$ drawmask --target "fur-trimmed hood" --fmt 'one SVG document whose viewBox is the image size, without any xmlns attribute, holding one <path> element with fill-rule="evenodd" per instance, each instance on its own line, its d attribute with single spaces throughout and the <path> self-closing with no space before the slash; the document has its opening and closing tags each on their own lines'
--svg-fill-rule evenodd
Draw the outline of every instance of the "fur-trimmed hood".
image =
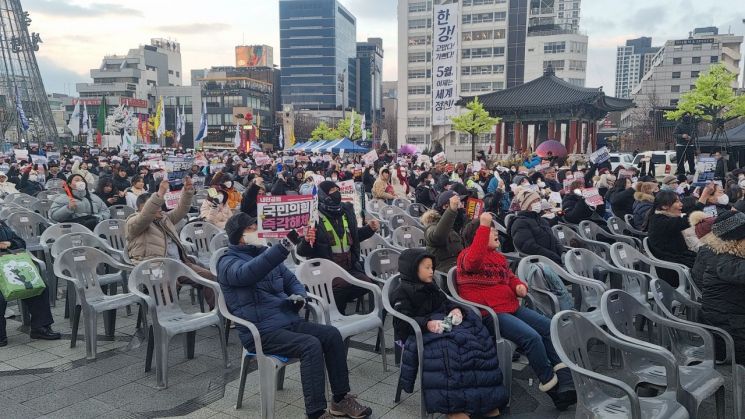
<svg viewBox="0 0 745 419">
<path fill-rule="evenodd" d="M 701 239 L 702 243 L 710 248 L 717 254 L 730 254 L 745 259 L 745 239 L 736 241 L 728 241 L 722 240 L 712 233 L 709 233 Z"/>
<path fill-rule="evenodd" d="M 440 220 L 442 216 L 438 211 L 434 210 L 428 210 L 419 218 L 425 228 L 430 225 L 437 224 Z"/>
<path fill-rule="evenodd" d="M 634 198 L 636 201 L 649 202 L 653 203 L 654 201 L 654 196 L 650 194 L 648 194 L 641 192 L 635 192 L 634 194 Z"/>
</svg>

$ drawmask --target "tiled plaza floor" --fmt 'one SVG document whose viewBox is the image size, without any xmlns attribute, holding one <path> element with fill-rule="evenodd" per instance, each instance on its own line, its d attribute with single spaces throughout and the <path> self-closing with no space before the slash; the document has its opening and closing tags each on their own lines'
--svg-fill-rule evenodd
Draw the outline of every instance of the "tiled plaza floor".
<svg viewBox="0 0 745 419">
<path fill-rule="evenodd" d="M 70 348 L 70 323 L 63 317 L 65 301 L 59 301 L 53 311 L 56 329 L 64 334 L 61 341 L 34 341 L 21 331 L 18 317 L 8 320 L 9 347 L 0 348 L 0 418 L 145 418 L 168 417 L 211 418 L 260 418 L 258 371 L 248 375 L 242 410 L 235 410 L 241 349 L 236 331 L 231 331 L 228 349 L 231 367 L 224 369 L 216 329 L 206 329 L 197 333 L 195 360 L 186 359 L 181 338 L 176 338 L 172 344 L 169 365 L 169 387 L 161 391 L 156 388 L 155 372 L 144 373 L 146 346 L 139 338 L 134 339 L 136 314 L 128 316 L 121 309 L 117 317 L 115 339 L 105 338 L 102 325 L 99 331 L 98 358 L 94 361 L 85 360 L 85 342 L 80 337 L 76 348 Z M 404 394 L 398 406 L 393 402 L 399 370 L 393 365 L 392 349 L 388 355 L 389 371 L 384 373 L 380 354 L 374 352 L 375 335 L 370 333 L 353 339 L 348 358 L 352 391 L 366 404 L 373 408 L 373 418 L 419 418 L 419 394 Z M 532 372 L 523 363 L 514 363 L 511 418 L 547 419 L 575 417 L 573 410 L 559 414 L 552 406 L 548 397 L 539 392 Z M 298 363 L 287 368 L 284 390 L 278 392 L 276 403 L 276 418 L 305 418 Z M 188 312 L 197 310 L 186 297 L 181 303 Z M 713 417 L 713 406 L 706 403 L 704 417 Z M 393 342 L 389 316 L 387 323 L 387 340 Z M 11 303 L 11 308 L 17 312 L 19 307 Z M 728 406 L 728 418 L 732 408 Z"/>
</svg>

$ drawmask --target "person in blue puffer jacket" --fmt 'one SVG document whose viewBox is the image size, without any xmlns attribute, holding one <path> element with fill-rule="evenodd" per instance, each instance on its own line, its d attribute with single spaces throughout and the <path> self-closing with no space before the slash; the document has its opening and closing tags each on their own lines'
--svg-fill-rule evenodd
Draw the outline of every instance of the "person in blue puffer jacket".
<svg viewBox="0 0 745 419">
<path fill-rule="evenodd" d="M 339 332 L 335 327 L 307 322 L 297 314 L 307 298 L 306 290 L 293 273 L 286 268 L 283 263 L 294 245 L 285 239 L 278 245 L 267 247 L 265 240 L 258 237 L 257 219 L 239 211 L 227 221 L 225 228 L 230 243 L 228 251 L 219 259 L 217 267 L 219 283 L 229 311 L 234 315 L 254 323 L 258 329 L 264 353 L 290 358 L 300 358 L 301 379 L 307 415 L 310 419 L 330 419 L 336 416 L 346 416 L 354 418 L 364 418 L 373 413 L 371 409 L 357 402 L 356 397 L 350 393 L 348 367 L 346 361 L 346 348 Z M 242 344 L 249 352 L 254 350 L 253 336 L 247 328 L 237 325 Z M 328 413 L 325 393 L 325 374 L 327 370 L 333 397 Z"/>
</svg>

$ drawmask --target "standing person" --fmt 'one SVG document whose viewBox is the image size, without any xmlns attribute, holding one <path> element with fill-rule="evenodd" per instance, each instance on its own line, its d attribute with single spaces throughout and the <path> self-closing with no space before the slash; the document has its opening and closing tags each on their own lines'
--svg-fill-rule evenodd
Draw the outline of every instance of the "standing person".
<svg viewBox="0 0 745 419">
<path fill-rule="evenodd" d="M 364 418 L 372 414 L 372 409 L 359 403 L 354 395 L 350 394 L 347 352 L 339 331 L 333 326 L 311 323 L 298 316 L 298 312 L 305 303 L 307 296 L 305 288 L 283 264 L 293 246 L 285 239 L 280 244 L 268 248 L 264 239 L 258 238 L 257 219 L 246 214 L 239 212 L 228 220 L 226 228 L 230 244 L 227 253 L 217 261 L 218 279 L 229 311 L 236 316 L 254 323 L 259 330 L 262 347 L 265 353 L 299 359 L 306 414 L 309 419 L 332 419 L 337 416 L 347 416 L 353 418 Z M 237 325 L 243 347 L 250 351 L 255 351 L 253 335 L 244 327 Z M 333 398 L 329 411 L 325 393 L 325 376 L 327 372 Z"/>
<path fill-rule="evenodd" d="M 424 340 L 422 389 L 428 413 L 446 413 L 449 419 L 467 418 L 473 415 L 490 418 L 498 416 L 508 401 L 508 395 L 503 383 L 494 340 L 483 325 L 480 317 L 449 301 L 446 294 L 433 282 L 435 260 L 425 249 L 405 249 L 399 257 L 400 285 L 395 289 L 392 303 L 396 310 L 413 319 L 421 328 Z M 404 343 L 405 349 L 401 361 L 401 380 L 404 391 L 413 392 L 418 366 L 416 341 L 413 330 L 407 323 L 396 318 L 393 322 L 396 341 Z M 446 330 L 445 321 L 449 316 L 452 330 Z"/>
<path fill-rule="evenodd" d="M 695 174 L 695 146 L 694 142 L 697 128 L 694 117 L 689 113 L 683 115 L 681 122 L 676 125 L 673 136 L 676 141 L 676 159 L 678 163 L 676 175 L 686 174 L 684 166 L 687 160 L 689 168 L 688 174 Z"/>
<path fill-rule="evenodd" d="M 353 206 L 349 203 L 342 203 L 340 190 L 336 183 L 329 181 L 323 181 L 318 188 L 319 222 L 313 226 L 298 245 L 297 251 L 300 256 L 311 258 L 319 258 L 333 261 L 358 279 L 369 281 L 364 273 L 364 269 L 360 261 L 360 242 L 370 239 L 380 227 L 378 220 L 371 220 L 366 226 L 358 227 Z M 333 282 L 333 291 L 338 310 L 341 314 L 345 314 L 347 303 L 365 295 L 367 290 L 350 284 L 341 278 L 335 278 Z"/>
<path fill-rule="evenodd" d="M 436 206 L 422 215 L 421 220 L 425 228 L 425 242 L 428 252 L 434 256 L 437 262 L 436 270 L 447 273 L 456 263 L 457 256 L 463 248 L 463 242 L 460 231 L 466 222 L 466 213 L 459 195 L 453 191 L 444 191 L 437 197 Z"/>
<path fill-rule="evenodd" d="M 521 306 L 518 298 L 525 298 L 528 293 L 528 286 L 511 272 L 505 257 L 498 250 L 499 246 L 498 233 L 492 226 L 492 216 L 488 213 L 483 213 L 478 220 L 474 220 L 464 228 L 464 239 L 468 247 L 461 252 L 458 258 L 457 278 L 458 290 L 462 298 L 492 308 L 497 314 L 500 332 L 504 338 L 516 343 L 521 351 L 527 356 L 531 368 L 540 380 L 539 389 L 550 396 L 558 410 L 563 411 L 576 402 L 576 393 L 570 371 L 561 361 L 551 341 L 550 328 L 550 319 L 533 310 Z"/>
</svg>

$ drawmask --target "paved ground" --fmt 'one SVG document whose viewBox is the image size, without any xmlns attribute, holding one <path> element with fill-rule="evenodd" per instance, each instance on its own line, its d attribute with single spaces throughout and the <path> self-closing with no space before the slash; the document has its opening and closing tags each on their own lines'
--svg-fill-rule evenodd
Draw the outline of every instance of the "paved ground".
<svg viewBox="0 0 745 419">
<path fill-rule="evenodd" d="M 8 320 L 9 347 L 0 348 L 0 418 L 144 418 L 167 417 L 212 418 L 260 418 L 258 371 L 248 375 L 242 410 L 235 410 L 240 362 L 240 346 L 236 332 L 231 330 L 229 346 L 230 368 L 223 368 L 216 328 L 206 329 L 197 334 L 195 360 L 186 359 L 183 348 L 183 339 L 176 338 L 171 348 L 168 389 L 156 390 L 155 372 L 144 373 L 145 345 L 134 337 L 136 313 L 128 317 L 120 310 L 114 339 L 99 336 L 98 357 L 94 362 L 85 360 L 85 343 L 80 339 L 76 348 L 70 348 L 70 322 L 63 318 L 63 303 L 59 302 L 53 311 L 56 322 L 55 328 L 64 334 L 61 341 L 33 341 L 23 332 L 17 318 Z M 419 394 L 403 394 L 401 403 L 397 405 L 393 402 L 399 370 L 393 364 L 393 353 L 389 354 L 389 371 L 384 373 L 380 355 L 374 352 L 375 336 L 371 332 L 352 342 L 348 359 L 352 391 L 358 394 L 361 400 L 373 408 L 373 418 L 417 418 L 419 414 Z M 573 411 L 560 414 L 554 410 L 547 396 L 539 393 L 532 371 L 521 363 L 514 363 L 511 418 L 549 419 L 574 417 Z M 284 390 L 278 393 L 276 404 L 277 418 L 305 418 L 298 365 L 288 366 Z M 196 311 L 186 297 L 181 303 L 187 311 Z M 388 342 L 392 342 L 392 330 L 388 319 Z M 706 405 L 706 412 L 712 413 L 711 406 Z M 11 308 L 18 312 L 17 306 L 12 304 Z M 99 335 L 105 333 L 100 325 Z M 701 417 L 715 417 L 706 414 Z"/>
</svg>

